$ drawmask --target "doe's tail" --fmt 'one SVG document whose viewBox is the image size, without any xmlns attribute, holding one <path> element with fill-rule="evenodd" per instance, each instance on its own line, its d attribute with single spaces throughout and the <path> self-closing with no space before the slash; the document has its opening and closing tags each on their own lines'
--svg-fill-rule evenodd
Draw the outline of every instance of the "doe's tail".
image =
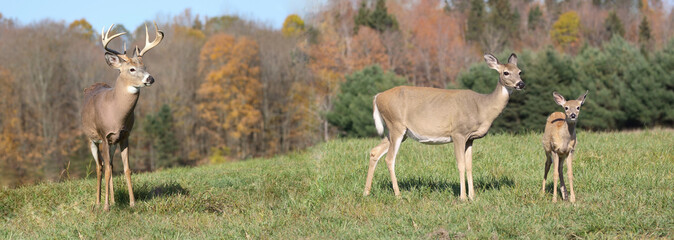
<svg viewBox="0 0 674 240">
<path fill-rule="evenodd" d="M 376 101 L 378 95 L 379 94 L 375 95 L 373 102 L 373 117 L 377 131 L 377 132 L 380 136 L 383 135 L 384 131 L 383 119 L 378 109 Z"/>
</svg>

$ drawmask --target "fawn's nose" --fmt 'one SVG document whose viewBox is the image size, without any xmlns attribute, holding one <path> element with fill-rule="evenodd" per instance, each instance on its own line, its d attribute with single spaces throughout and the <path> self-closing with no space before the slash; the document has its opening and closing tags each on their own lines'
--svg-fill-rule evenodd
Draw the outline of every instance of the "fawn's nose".
<svg viewBox="0 0 674 240">
<path fill-rule="evenodd" d="M 517 83 L 516 86 L 517 89 L 523 89 L 525 87 L 525 83 L 522 81 L 521 81 Z"/>
<path fill-rule="evenodd" d="M 573 119 L 574 119 L 578 116 L 574 113 L 571 113 L 570 117 Z"/>
</svg>

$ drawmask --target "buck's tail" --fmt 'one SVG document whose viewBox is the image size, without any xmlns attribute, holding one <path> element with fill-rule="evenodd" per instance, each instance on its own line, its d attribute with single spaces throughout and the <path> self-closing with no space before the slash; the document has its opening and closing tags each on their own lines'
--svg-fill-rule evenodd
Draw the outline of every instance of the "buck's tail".
<svg viewBox="0 0 674 240">
<path fill-rule="evenodd" d="M 375 95 L 373 102 L 373 117 L 377 131 L 377 132 L 380 136 L 383 135 L 384 131 L 383 119 L 382 118 L 378 109 L 376 100 L 378 95 L 379 94 Z"/>
</svg>

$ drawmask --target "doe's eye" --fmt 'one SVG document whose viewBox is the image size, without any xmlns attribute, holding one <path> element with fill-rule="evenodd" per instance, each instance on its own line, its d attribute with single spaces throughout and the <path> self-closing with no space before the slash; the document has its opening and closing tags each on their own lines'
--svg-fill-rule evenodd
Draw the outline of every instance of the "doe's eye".
<svg viewBox="0 0 674 240">
<path fill-rule="evenodd" d="M 524 72 L 522 71 L 518 73 L 520 74 L 518 75 L 524 75 Z"/>
<path fill-rule="evenodd" d="M 508 72 L 504 72 L 504 75 L 507 76 L 511 73 Z"/>
<path fill-rule="evenodd" d="M 565 107 L 565 110 L 568 110 L 569 108 L 570 107 Z"/>
<path fill-rule="evenodd" d="M 579 110 L 579 107 L 576 107 L 577 110 Z"/>
<path fill-rule="evenodd" d="M 130 68 L 129 71 L 133 73 L 134 72 L 137 70 L 134 68 Z"/>
</svg>

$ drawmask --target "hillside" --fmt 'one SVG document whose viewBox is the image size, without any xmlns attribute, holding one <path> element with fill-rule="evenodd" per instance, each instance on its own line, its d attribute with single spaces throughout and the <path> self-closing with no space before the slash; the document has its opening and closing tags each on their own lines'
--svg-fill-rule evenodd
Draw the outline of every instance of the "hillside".
<svg viewBox="0 0 674 240">
<path fill-rule="evenodd" d="M 201 167 L 171 169 L 159 172 L 133 175 L 134 188 L 137 199 L 136 207 L 129 208 L 125 184 L 120 176 L 114 178 L 117 202 L 108 213 L 94 208 L 95 181 L 91 179 L 46 184 L 0 191 L 0 239 L 69 238 L 112 238 L 116 239 L 143 238 L 267 238 L 282 239 L 311 238 L 315 239 L 338 238 L 469 238 L 511 238 L 524 235 L 536 239 L 553 235 L 559 238 L 674 238 L 674 130 L 651 130 L 647 131 L 608 133 L 580 132 L 574 168 L 577 203 L 551 203 L 551 183 L 545 196 L 539 193 L 544 163 L 544 154 L 540 142 L 540 134 L 510 135 L 491 135 L 475 142 L 474 149 L 474 174 L 477 200 L 467 203 L 458 201 L 458 173 L 451 145 L 429 146 L 409 141 L 403 143 L 396 168 L 403 199 L 394 198 L 385 164 L 381 161 L 376 172 L 371 197 L 362 197 L 369 148 L 377 144 L 378 139 L 356 139 L 336 140 L 318 145 L 303 152 L 265 159 L 258 159 Z"/>
</svg>

